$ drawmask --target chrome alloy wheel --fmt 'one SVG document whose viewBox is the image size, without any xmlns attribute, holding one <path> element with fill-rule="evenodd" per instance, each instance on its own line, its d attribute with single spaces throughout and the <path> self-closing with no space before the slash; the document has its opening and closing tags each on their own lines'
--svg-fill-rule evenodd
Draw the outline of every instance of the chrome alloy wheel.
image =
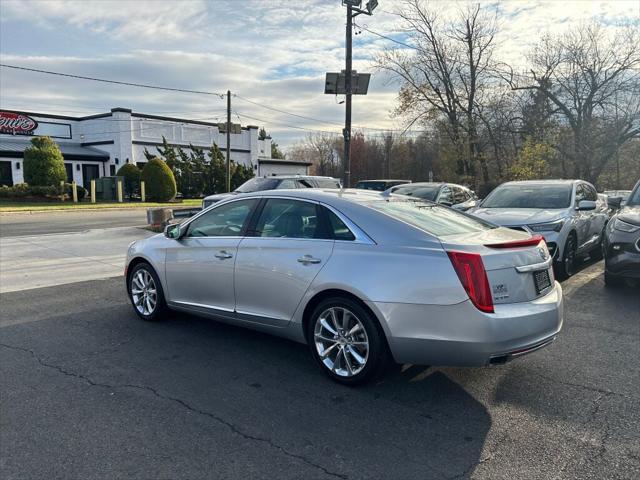
<svg viewBox="0 0 640 480">
<path fill-rule="evenodd" d="M 135 307 L 139 313 L 146 316 L 151 315 L 155 310 L 158 296 L 155 282 L 151 274 L 143 268 L 136 271 L 132 276 L 130 289 L 133 302 Z"/>
<path fill-rule="evenodd" d="M 360 373 L 367 363 L 369 352 L 369 341 L 364 326 L 354 313 L 344 307 L 330 307 L 321 313 L 317 318 L 314 330 L 314 340 L 316 349 L 322 363 L 335 374 L 342 377 L 351 377 Z"/>
</svg>

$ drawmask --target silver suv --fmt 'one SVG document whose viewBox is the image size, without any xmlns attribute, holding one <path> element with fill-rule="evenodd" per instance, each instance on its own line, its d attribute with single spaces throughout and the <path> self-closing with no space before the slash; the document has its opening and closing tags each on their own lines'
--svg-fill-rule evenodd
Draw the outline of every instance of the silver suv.
<svg viewBox="0 0 640 480">
<path fill-rule="evenodd" d="M 588 255 L 601 255 L 603 235 L 607 220 L 607 205 L 599 198 L 593 185 L 583 180 L 538 180 L 530 181 L 507 182 L 494 189 L 476 208 L 469 211 L 473 215 L 496 224 L 518 230 L 542 234 L 556 263 L 557 273 L 562 277 L 569 277 L 574 273 L 577 258 Z"/>
<path fill-rule="evenodd" d="M 204 209 L 217 202 L 241 193 L 251 193 L 261 191 L 280 189 L 313 188 L 341 188 L 341 182 L 333 177 L 300 175 L 281 175 L 283 176 L 259 177 L 252 178 L 230 193 L 223 193 L 206 196 L 203 200 L 202 207 Z"/>
</svg>

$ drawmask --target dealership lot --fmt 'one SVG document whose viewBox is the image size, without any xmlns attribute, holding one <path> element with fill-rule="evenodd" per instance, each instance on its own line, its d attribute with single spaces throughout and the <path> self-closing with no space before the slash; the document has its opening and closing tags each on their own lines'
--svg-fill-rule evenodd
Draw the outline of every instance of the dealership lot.
<svg viewBox="0 0 640 480">
<path fill-rule="evenodd" d="M 0 444 L 0 474 L 5 478 L 374 478 L 637 478 L 640 474 L 640 401 L 638 360 L 640 352 L 640 296 L 637 288 L 605 289 L 602 279 L 602 262 L 589 264 L 563 285 L 566 297 L 564 330 L 554 345 L 504 366 L 478 369 L 430 368 L 406 365 L 396 368 L 380 383 L 356 389 L 341 387 L 326 379 L 312 362 L 304 346 L 254 332 L 176 313 L 164 323 L 145 323 L 135 318 L 124 292 L 120 257 L 107 262 L 119 270 L 104 271 L 100 281 L 83 277 L 76 283 L 52 282 L 45 289 L 27 281 L 16 291 L 2 293 L 0 320 L 0 367 L 2 382 Z M 21 235 L 35 255 L 52 247 L 63 250 L 73 238 L 88 245 L 106 239 L 126 245 L 130 237 L 148 235 L 147 230 L 97 223 L 98 230 L 64 232 L 50 237 L 52 244 Z M 3 243 L 3 271 L 16 247 Z M 119 254 L 102 246 L 94 249 L 97 257 Z M 67 260 L 56 267 L 63 277 L 74 264 Z"/>
</svg>

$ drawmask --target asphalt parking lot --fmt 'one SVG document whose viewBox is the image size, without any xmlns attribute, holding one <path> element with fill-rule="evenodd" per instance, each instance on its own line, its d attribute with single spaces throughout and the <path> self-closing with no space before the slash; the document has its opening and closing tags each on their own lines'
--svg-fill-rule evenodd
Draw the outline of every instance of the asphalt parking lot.
<svg viewBox="0 0 640 480">
<path fill-rule="evenodd" d="M 639 288 L 604 289 L 601 262 L 588 264 L 563 286 L 566 296 L 564 331 L 552 346 L 501 367 L 471 369 L 430 368 L 407 365 L 395 367 L 382 382 L 356 389 L 342 387 L 325 378 L 313 363 L 303 345 L 180 313 L 160 324 L 138 321 L 127 301 L 121 276 L 2 293 L 0 315 L 0 475 L 3 479 L 236 478 L 321 479 L 325 478 L 562 479 L 640 478 L 640 292 Z"/>
</svg>

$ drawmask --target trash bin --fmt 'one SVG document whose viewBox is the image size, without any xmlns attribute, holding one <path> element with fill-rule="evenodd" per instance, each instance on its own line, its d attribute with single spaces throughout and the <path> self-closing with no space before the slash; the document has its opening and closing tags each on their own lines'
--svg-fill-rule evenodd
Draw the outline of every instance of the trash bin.
<svg viewBox="0 0 640 480">
<path fill-rule="evenodd" d="M 170 208 L 162 207 L 157 208 L 151 208 L 147 209 L 147 222 L 154 231 L 163 231 L 164 229 L 174 217 L 173 216 L 173 210 Z"/>
</svg>

